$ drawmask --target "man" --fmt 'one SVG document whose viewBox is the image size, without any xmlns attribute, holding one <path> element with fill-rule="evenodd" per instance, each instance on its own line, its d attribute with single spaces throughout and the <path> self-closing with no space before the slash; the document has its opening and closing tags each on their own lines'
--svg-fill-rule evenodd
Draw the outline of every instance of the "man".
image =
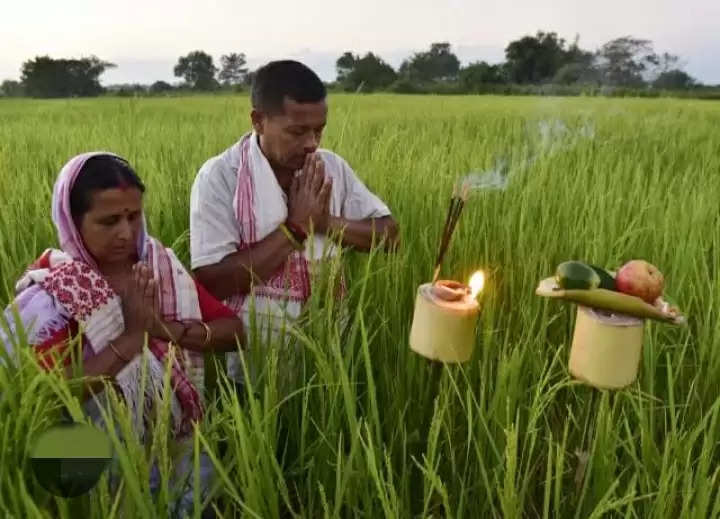
<svg viewBox="0 0 720 519">
<path fill-rule="evenodd" d="M 225 302 L 243 318 L 249 331 L 251 311 L 257 317 L 256 324 L 270 326 L 275 338 L 286 321 L 297 319 L 310 294 L 309 261 L 324 261 L 336 252 L 337 245 L 365 251 L 382 241 L 387 249 L 397 242 L 397 226 L 388 207 L 365 186 L 341 157 L 329 151 L 318 149 L 328 112 L 325 87 L 317 75 L 304 65 L 294 61 L 275 61 L 258 70 L 253 83 L 251 121 L 254 130 L 221 154 L 208 160 L 199 171 L 191 192 L 190 224 L 192 268 L 200 282 L 214 295 Z M 228 366 L 232 376 L 238 378 L 236 359 L 233 355 Z"/>
</svg>

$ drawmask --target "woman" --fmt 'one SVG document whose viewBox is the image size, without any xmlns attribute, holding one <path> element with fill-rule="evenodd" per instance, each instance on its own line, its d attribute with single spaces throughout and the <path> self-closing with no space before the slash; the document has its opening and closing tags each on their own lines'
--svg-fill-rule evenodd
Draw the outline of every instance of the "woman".
<svg viewBox="0 0 720 519">
<path fill-rule="evenodd" d="M 146 233 L 143 205 L 144 186 L 127 162 L 114 154 L 97 152 L 75 156 L 64 166 L 55 184 L 52 203 L 52 217 L 58 233 L 61 250 L 47 250 L 28 270 L 18 283 L 15 304 L 27 338 L 45 367 L 51 368 L 56 355 L 66 353 L 71 338 L 81 333 L 83 374 L 92 377 L 110 377 L 119 388 L 133 416 L 136 431 L 142 439 L 151 420 L 152 404 L 162 387 L 166 363 L 170 361 L 173 393 L 171 407 L 173 434 L 176 438 L 186 438 L 192 430 L 192 423 L 201 419 L 203 410 L 203 352 L 208 351 L 233 351 L 243 336 L 242 321 L 192 279 L 172 251 Z M 144 395 L 139 395 L 143 360 L 147 362 L 148 379 Z M 13 308 L 7 308 L 6 317 L 14 333 Z M 66 372 L 70 372 L 70 355 L 65 355 Z"/>
</svg>

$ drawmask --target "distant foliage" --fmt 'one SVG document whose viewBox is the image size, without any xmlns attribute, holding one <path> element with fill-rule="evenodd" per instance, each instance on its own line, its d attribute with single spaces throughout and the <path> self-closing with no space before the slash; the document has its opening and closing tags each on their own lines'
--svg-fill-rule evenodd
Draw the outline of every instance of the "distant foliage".
<svg viewBox="0 0 720 519">
<path fill-rule="evenodd" d="M 429 81 L 435 81 L 452 80 L 456 79 L 460 69 L 460 62 L 456 55 L 452 52 L 450 44 L 446 42 L 433 43 L 428 51 L 415 54 L 401 65 L 399 72 L 401 76 L 412 80 Z"/>
<path fill-rule="evenodd" d="M 246 57 L 244 53 L 232 53 L 221 56 L 221 69 L 218 78 L 223 85 L 228 86 L 238 85 L 242 83 L 248 71 L 246 67 Z"/>
<path fill-rule="evenodd" d="M 0 96 L 5 97 L 20 97 L 24 95 L 24 87 L 22 83 L 18 81 L 10 80 L 4 80 L 0 85 Z"/>
<path fill-rule="evenodd" d="M 345 52 L 336 62 L 336 67 L 338 74 L 338 81 L 344 90 L 351 91 L 356 91 L 361 90 L 365 92 L 370 92 L 388 88 L 397 78 L 397 74 L 392 67 L 377 56 L 370 52 L 361 58 L 349 52 Z"/>
<path fill-rule="evenodd" d="M 462 65 L 449 42 L 433 42 L 426 51 L 417 52 L 403 61 L 397 70 L 376 53 L 369 51 L 364 54 L 347 51 L 336 59 L 336 80 L 327 85 L 330 92 L 340 91 L 368 93 L 382 91 L 411 94 L 466 94 L 647 96 L 673 95 L 682 97 L 717 98 L 720 94 L 720 87 L 704 86 L 684 70 L 679 56 L 667 52 L 657 53 L 651 41 L 627 35 L 609 41 L 593 51 L 581 48 L 578 34 L 570 43 L 554 32 L 541 30 L 509 42 L 505 49 L 505 61 L 493 64 L 481 60 Z M 221 55 L 219 69 L 210 55 L 200 49 L 179 57 L 172 73 L 184 81 L 174 86 L 162 80 L 149 85 L 118 85 L 104 89 L 98 80 L 105 70 L 116 65 L 93 58 L 53 60 L 48 57 L 38 57 L 23 64 L 21 82 L 7 80 L 0 85 L 0 96 L 69 97 L 98 95 L 104 93 L 122 96 L 185 94 L 196 92 L 224 92 L 228 94 L 246 92 L 253 83 L 254 72 L 247 67 L 246 53 L 236 52 Z"/>
<path fill-rule="evenodd" d="M 155 81 L 150 87 L 149 91 L 154 94 L 166 93 L 174 90 L 174 87 L 168 83 L 164 81 Z"/>
<path fill-rule="evenodd" d="M 196 90 L 213 90 L 217 88 L 218 83 L 215 77 L 217 69 L 213 62 L 212 56 L 202 51 L 193 51 L 186 55 L 179 58 L 174 70 L 175 77 L 182 77 L 190 87 Z"/>
<path fill-rule="evenodd" d="M 22 64 L 22 84 L 26 94 L 32 97 L 42 97 L 46 98 L 61 97 L 96 96 L 105 91 L 98 80 L 104 71 L 116 65 L 103 61 L 96 57 L 77 59 L 53 59 L 47 56 L 41 56 Z"/>
</svg>

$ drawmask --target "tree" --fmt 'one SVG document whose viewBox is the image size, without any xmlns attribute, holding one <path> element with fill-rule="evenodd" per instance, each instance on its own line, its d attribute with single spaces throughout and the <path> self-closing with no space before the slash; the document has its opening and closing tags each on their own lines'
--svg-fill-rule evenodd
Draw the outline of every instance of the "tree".
<svg viewBox="0 0 720 519">
<path fill-rule="evenodd" d="M 345 90 L 354 91 L 359 89 L 361 85 L 364 91 L 372 91 L 380 89 L 385 89 L 397 79 L 397 74 L 393 68 L 379 57 L 370 52 L 361 58 L 353 55 L 349 52 L 347 52 L 337 60 L 336 65 L 338 72 L 338 82 L 341 83 Z"/>
<path fill-rule="evenodd" d="M 356 62 L 360 58 L 348 51 L 343 54 L 336 62 L 337 80 L 339 83 L 343 83 L 347 78 L 351 74 L 355 67 Z"/>
<path fill-rule="evenodd" d="M 634 38 L 630 36 L 625 36 L 605 43 L 598 52 L 599 67 L 602 74 L 603 81 L 611 85 L 636 87 L 645 84 L 644 74 L 660 64 L 660 59 L 653 50 L 652 43 L 648 40 Z"/>
<path fill-rule="evenodd" d="M 210 90 L 216 88 L 217 82 L 214 77 L 217 70 L 213 62 L 213 57 L 202 51 L 193 51 L 186 56 L 180 57 L 174 69 L 174 75 L 177 77 L 183 77 L 188 84 L 194 89 L 201 90 Z"/>
<path fill-rule="evenodd" d="M 577 33 L 572 43 L 565 52 L 565 63 L 579 63 L 587 65 L 592 65 L 595 60 L 595 56 L 594 52 L 583 50 L 579 44 L 580 37 Z"/>
<path fill-rule="evenodd" d="M 663 72 L 657 77 L 653 83 L 653 86 L 658 89 L 669 90 L 685 90 L 691 88 L 696 85 L 696 80 L 688 74 L 680 69 L 674 69 Z"/>
<path fill-rule="evenodd" d="M 556 33 L 539 31 L 535 36 L 527 36 L 509 43 L 505 50 L 508 70 L 511 80 L 517 83 L 537 83 L 551 80 L 563 65 L 572 61 L 582 55 L 582 51 L 577 46 L 577 40 L 574 47 L 567 49 L 565 40 L 558 37 Z"/>
<path fill-rule="evenodd" d="M 249 71 L 245 76 L 243 80 L 243 85 L 247 87 L 252 87 L 257 71 Z"/>
<path fill-rule="evenodd" d="M 440 43 L 432 43 L 429 51 L 414 54 L 410 59 L 402 63 L 400 70 L 400 74 L 411 79 L 425 81 L 452 80 L 457 77 L 460 67 L 460 63 L 456 55 L 452 53 L 450 44 L 446 42 Z"/>
<path fill-rule="evenodd" d="M 491 65 L 484 61 L 469 64 L 460 70 L 459 75 L 460 81 L 466 89 L 476 89 L 484 85 L 491 84 L 501 84 L 506 82 L 505 70 L 503 65 Z"/>
<path fill-rule="evenodd" d="M 553 83 L 569 85 L 572 84 L 585 84 L 600 83 L 601 80 L 599 71 L 590 63 L 572 62 L 564 65 L 558 70 L 552 80 Z"/>
<path fill-rule="evenodd" d="M 108 92 L 113 94 L 119 97 L 134 97 L 143 96 L 147 93 L 148 89 L 145 85 L 137 83 L 130 83 L 128 84 L 124 84 L 109 86 L 107 89 Z"/>
<path fill-rule="evenodd" d="M 657 75 L 663 74 L 672 70 L 677 70 L 681 68 L 679 56 L 671 54 L 664 52 L 664 53 L 656 57 L 656 67 Z"/>
<path fill-rule="evenodd" d="M 11 80 L 4 80 L 0 86 L 0 96 L 9 97 L 20 97 L 24 95 L 24 90 L 23 86 L 19 81 Z"/>
<path fill-rule="evenodd" d="M 227 86 L 232 85 L 237 85 L 242 83 L 248 70 L 245 66 L 246 64 L 246 57 L 244 53 L 233 53 L 221 56 L 221 70 L 218 77 L 221 82 Z"/>
<path fill-rule="evenodd" d="M 22 63 L 22 82 L 27 94 L 33 97 L 60 97 L 83 96 L 95 96 L 105 91 L 99 82 L 99 78 L 106 69 L 114 67 L 116 65 L 101 60 L 94 56 L 78 59 L 53 59 L 47 56 L 42 56 Z"/>
<path fill-rule="evenodd" d="M 167 92 L 171 91 L 175 88 L 168 83 L 160 80 L 155 82 L 150 86 L 149 91 L 154 94 Z"/>
</svg>

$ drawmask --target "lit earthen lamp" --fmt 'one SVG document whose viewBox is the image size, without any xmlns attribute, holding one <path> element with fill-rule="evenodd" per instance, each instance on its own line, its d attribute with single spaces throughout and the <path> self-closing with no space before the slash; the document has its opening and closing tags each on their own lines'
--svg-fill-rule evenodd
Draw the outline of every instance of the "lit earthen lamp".
<svg viewBox="0 0 720 519">
<path fill-rule="evenodd" d="M 461 363 L 469 360 L 473 352 L 475 344 L 475 328 L 479 313 L 479 304 L 476 298 L 483 288 L 484 282 L 484 273 L 478 270 L 471 278 L 468 285 L 453 281 L 440 281 L 420 285 L 417 292 L 413 321 L 410 334 L 410 345 L 412 350 L 427 358 L 447 363 Z"/>
</svg>

